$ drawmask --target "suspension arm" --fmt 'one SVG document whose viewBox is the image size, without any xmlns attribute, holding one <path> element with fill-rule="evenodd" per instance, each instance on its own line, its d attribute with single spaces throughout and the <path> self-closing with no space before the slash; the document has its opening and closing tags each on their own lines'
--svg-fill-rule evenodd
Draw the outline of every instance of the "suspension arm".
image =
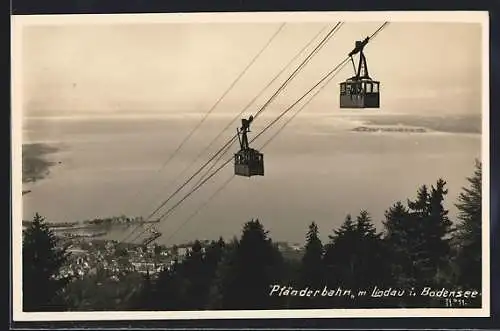
<svg viewBox="0 0 500 331">
<path fill-rule="evenodd" d="M 349 57 L 351 57 L 356 54 L 363 51 L 364 48 L 369 41 L 369 39 L 371 38 L 367 37 L 362 41 L 356 41 L 355 46 L 355 48 L 349 53 Z"/>
</svg>

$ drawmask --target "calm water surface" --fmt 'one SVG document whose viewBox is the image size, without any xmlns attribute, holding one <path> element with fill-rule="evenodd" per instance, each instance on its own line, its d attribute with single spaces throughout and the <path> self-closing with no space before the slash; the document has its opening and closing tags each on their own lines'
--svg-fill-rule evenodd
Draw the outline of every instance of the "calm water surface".
<svg viewBox="0 0 500 331">
<path fill-rule="evenodd" d="M 440 176 L 448 182 L 449 194 L 446 202 L 452 218 L 457 213 L 453 203 L 474 168 L 474 158 L 480 158 L 481 135 L 477 134 L 430 132 L 424 134 L 392 133 L 359 133 L 349 131 L 361 123 L 348 118 L 332 117 L 308 117 L 299 121 L 295 120 L 265 148 L 265 176 L 252 179 L 236 177 L 203 209 L 188 222 L 184 223 L 232 174 L 232 163 L 221 171 L 162 222 L 159 227 L 164 235 L 160 241 L 171 243 L 178 243 L 197 238 L 215 239 L 219 236 L 229 238 L 240 233 L 243 223 L 253 218 L 259 218 L 270 232 L 273 239 L 303 242 L 307 226 L 313 221 L 317 222 L 325 240 L 330 232 L 341 224 L 347 213 L 357 214 L 362 209 L 369 210 L 379 228 L 385 210 L 397 200 L 414 197 L 418 184 L 433 184 Z M 55 222 L 59 222 L 120 215 L 148 215 L 198 168 L 194 166 L 180 178 L 180 173 L 192 164 L 196 157 L 227 123 L 227 119 L 216 118 L 207 121 L 185 146 L 178 155 L 165 165 L 172 152 L 196 124 L 197 118 L 120 118 L 98 119 L 38 118 L 26 119 L 24 125 L 24 142 L 46 142 L 61 148 L 51 158 L 62 163 L 53 167 L 49 178 L 23 187 L 33 192 L 23 197 L 24 219 L 30 218 L 36 212 Z M 236 130 L 233 124 L 213 148 L 219 148 Z M 275 127 L 268 135 L 264 135 L 255 142 L 258 149 L 279 127 Z M 263 118 L 262 123 L 254 125 L 251 137 L 270 120 Z M 123 238 L 124 232 L 117 230 L 109 235 L 116 239 Z M 165 211 L 183 196 L 179 195 L 167 204 Z M 209 157 L 206 152 L 196 165 L 202 165 Z M 233 145 L 232 153 L 239 146 Z"/>
</svg>

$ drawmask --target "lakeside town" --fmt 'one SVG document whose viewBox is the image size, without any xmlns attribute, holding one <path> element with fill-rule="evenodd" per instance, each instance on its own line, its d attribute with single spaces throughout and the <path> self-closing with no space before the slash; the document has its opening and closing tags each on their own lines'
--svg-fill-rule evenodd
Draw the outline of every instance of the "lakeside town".
<svg viewBox="0 0 500 331">
<path fill-rule="evenodd" d="M 135 218 L 113 217 L 114 218 L 98 219 L 80 222 L 70 222 L 57 224 L 49 223 L 61 247 L 65 247 L 69 255 L 67 262 L 60 270 L 60 277 L 82 278 L 104 272 L 111 280 L 118 281 L 131 272 L 137 272 L 153 276 L 164 270 L 169 269 L 175 263 L 181 263 L 189 254 L 195 242 L 169 246 L 159 244 L 154 242 L 146 246 L 139 244 L 120 242 L 116 240 L 108 240 L 95 237 L 107 234 L 107 231 L 103 231 L 97 235 L 93 232 L 80 232 L 76 234 L 71 231 L 76 228 L 81 229 L 88 228 L 88 224 L 145 224 L 140 217 Z M 276 245 L 282 254 L 294 259 L 300 259 L 303 253 L 303 246 L 297 243 L 277 242 Z M 197 240 L 203 252 L 211 245 L 212 240 Z M 30 223 L 23 221 L 23 228 Z M 87 227 L 77 226 L 80 224 L 87 224 Z"/>
<path fill-rule="evenodd" d="M 65 246 L 70 254 L 66 265 L 60 270 L 60 277 L 71 277 L 82 278 L 86 276 L 96 275 L 99 272 L 104 272 L 109 275 L 112 280 L 119 281 L 121 277 L 130 272 L 139 272 L 145 274 L 155 275 L 166 268 L 168 269 L 175 261 L 182 262 L 187 255 L 192 244 L 177 246 L 167 247 L 163 245 L 154 244 L 146 247 L 134 244 L 124 244 L 114 240 L 106 240 L 82 237 L 74 238 L 68 238 L 60 237 L 60 244 Z M 209 243 L 205 241 L 201 243 L 205 246 Z"/>
<path fill-rule="evenodd" d="M 181 263 L 187 257 L 195 242 L 167 247 L 154 241 L 146 247 L 140 244 L 122 243 L 115 240 L 104 239 L 114 228 L 119 227 L 125 228 L 135 226 L 142 226 L 152 223 L 158 223 L 159 220 L 140 217 L 129 217 L 123 215 L 119 216 L 96 218 L 78 221 L 54 222 L 47 222 L 46 224 L 58 239 L 59 245 L 66 248 L 69 255 L 67 262 L 60 270 L 60 278 L 69 276 L 73 279 L 81 279 L 104 272 L 111 280 L 118 281 L 131 272 L 138 272 L 144 274 L 156 275 L 164 269 L 168 269 L 176 262 Z M 41 143 L 32 144 L 23 144 L 23 183 L 31 183 L 45 179 L 49 172 L 50 168 L 61 161 L 46 158 L 58 151 L 57 147 Z M 302 245 L 283 242 L 277 242 L 276 245 L 283 254 L 293 259 L 302 257 L 303 252 Z M 212 240 L 199 240 L 203 251 L 211 245 Z M 32 220 L 22 220 L 23 231 L 32 224 Z M 31 188 L 22 190 L 23 195 L 31 193 Z"/>
</svg>

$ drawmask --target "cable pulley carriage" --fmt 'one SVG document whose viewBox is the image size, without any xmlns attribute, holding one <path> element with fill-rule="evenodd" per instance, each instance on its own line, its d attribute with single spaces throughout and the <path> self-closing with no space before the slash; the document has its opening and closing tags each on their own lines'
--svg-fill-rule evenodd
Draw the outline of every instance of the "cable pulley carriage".
<svg viewBox="0 0 500 331">
<path fill-rule="evenodd" d="M 143 240 L 142 245 L 145 247 L 152 243 L 155 240 L 161 236 L 161 234 L 156 228 L 152 227 L 153 228 L 148 229 L 148 236 Z"/>
<path fill-rule="evenodd" d="M 369 36 L 362 41 L 356 41 L 354 49 L 349 54 L 354 69 L 355 75 L 340 84 L 340 108 L 380 108 L 380 82 L 373 79 L 369 76 L 367 62 L 363 50 L 369 40 Z M 352 57 L 359 52 L 359 60 L 357 68 Z"/>
<path fill-rule="evenodd" d="M 253 116 L 250 116 L 248 120 L 246 119 L 242 119 L 242 127 L 237 129 L 237 132 L 240 145 L 240 149 L 234 156 L 234 167 L 235 175 L 248 177 L 255 176 L 264 176 L 264 167 L 263 154 L 258 151 L 254 149 L 249 147 L 249 144 L 247 134 L 250 130 L 249 128 L 250 124 L 253 120 Z"/>
</svg>

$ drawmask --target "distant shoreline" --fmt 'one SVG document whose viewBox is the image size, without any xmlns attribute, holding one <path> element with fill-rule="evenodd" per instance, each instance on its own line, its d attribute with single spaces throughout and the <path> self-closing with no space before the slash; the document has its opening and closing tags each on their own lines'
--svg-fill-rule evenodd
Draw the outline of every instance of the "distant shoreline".
<svg viewBox="0 0 500 331">
<path fill-rule="evenodd" d="M 423 128 L 401 127 L 381 127 L 365 126 L 361 126 L 353 129 L 350 131 L 359 132 L 386 132 L 407 133 L 425 133 L 429 131 Z"/>
<path fill-rule="evenodd" d="M 22 183 L 33 183 L 45 179 L 50 173 L 50 168 L 57 164 L 57 162 L 47 158 L 48 155 L 53 154 L 59 151 L 59 148 L 45 143 L 30 143 L 22 145 Z M 24 190 L 23 194 L 29 193 L 31 190 Z"/>
<path fill-rule="evenodd" d="M 54 231 L 62 232 L 63 235 L 79 236 L 84 237 L 102 236 L 110 232 L 114 226 L 126 226 L 150 224 L 159 222 L 159 220 L 145 220 L 141 217 L 130 218 L 132 217 L 118 216 L 120 217 L 95 218 L 97 219 L 78 221 L 56 223 L 58 222 L 46 222 L 49 228 Z M 31 225 L 33 221 L 31 220 L 23 220 L 22 223 L 23 227 L 27 227 Z M 81 233 L 77 235 L 74 234 L 75 231 L 81 231 Z"/>
<path fill-rule="evenodd" d="M 450 116 L 424 116 L 409 114 L 393 116 L 384 116 L 381 114 L 377 116 L 369 115 L 357 118 L 363 122 L 361 125 L 368 127 L 386 127 L 417 128 L 432 132 L 455 133 L 482 134 L 482 117 L 474 115 Z"/>
</svg>

